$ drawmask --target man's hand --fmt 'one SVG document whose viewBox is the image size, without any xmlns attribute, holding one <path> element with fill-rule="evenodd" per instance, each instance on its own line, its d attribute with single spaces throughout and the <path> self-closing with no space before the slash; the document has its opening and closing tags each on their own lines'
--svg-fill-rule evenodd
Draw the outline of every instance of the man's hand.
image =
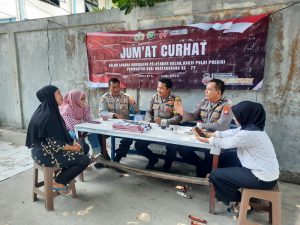
<svg viewBox="0 0 300 225">
<path fill-rule="evenodd" d="M 161 124 L 161 119 L 158 117 L 157 116 L 154 120 L 155 123 L 159 125 Z"/>
<path fill-rule="evenodd" d="M 130 96 L 129 99 L 129 104 L 131 105 L 135 105 L 136 103 L 133 97 Z"/>
<path fill-rule="evenodd" d="M 177 113 L 181 115 L 182 117 L 184 113 L 184 108 L 182 102 L 176 101 L 174 103 L 174 107 Z"/>
<path fill-rule="evenodd" d="M 215 132 L 210 132 L 204 131 L 205 136 L 209 138 L 211 137 L 215 137 Z"/>
<path fill-rule="evenodd" d="M 115 118 L 120 119 L 124 119 L 124 116 L 121 114 L 114 114 Z"/>
</svg>

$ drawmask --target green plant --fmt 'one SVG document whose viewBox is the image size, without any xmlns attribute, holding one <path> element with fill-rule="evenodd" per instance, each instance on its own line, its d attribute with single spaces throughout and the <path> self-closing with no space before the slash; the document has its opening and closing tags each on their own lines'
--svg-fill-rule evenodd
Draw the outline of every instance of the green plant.
<svg viewBox="0 0 300 225">
<path fill-rule="evenodd" d="M 120 8 L 120 10 L 125 10 L 125 15 L 130 13 L 131 12 L 133 8 L 138 7 L 153 7 L 155 4 L 156 3 L 168 1 L 172 1 L 170 0 L 112 0 L 113 4 L 118 8 Z"/>
</svg>

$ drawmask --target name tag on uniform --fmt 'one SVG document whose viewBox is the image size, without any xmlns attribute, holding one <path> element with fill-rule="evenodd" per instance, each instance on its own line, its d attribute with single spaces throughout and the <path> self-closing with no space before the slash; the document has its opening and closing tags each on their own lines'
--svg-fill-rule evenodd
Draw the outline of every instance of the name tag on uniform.
<svg viewBox="0 0 300 225">
<path fill-rule="evenodd" d="M 159 109 L 159 105 L 157 104 L 153 104 L 153 108 L 152 106 L 153 110 L 158 110 Z"/>
</svg>

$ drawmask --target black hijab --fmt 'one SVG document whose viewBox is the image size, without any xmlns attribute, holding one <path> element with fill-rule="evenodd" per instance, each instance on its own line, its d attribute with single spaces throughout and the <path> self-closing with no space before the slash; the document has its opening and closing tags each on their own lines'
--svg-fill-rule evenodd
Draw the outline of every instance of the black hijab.
<svg viewBox="0 0 300 225">
<path fill-rule="evenodd" d="M 266 114 L 264 109 L 262 105 L 261 104 L 249 101 L 243 101 L 232 107 L 232 111 L 234 115 L 237 120 L 241 125 L 241 130 L 258 131 L 263 131 L 265 126 Z"/>
<path fill-rule="evenodd" d="M 37 109 L 34 113 L 30 121 L 27 132 L 26 143 L 27 147 L 31 148 L 33 144 L 40 145 L 43 140 L 48 137 L 51 137 L 61 141 L 63 141 L 69 144 L 72 144 L 72 140 L 67 130 L 63 119 L 60 114 L 59 109 L 55 97 L 55 92 L 59 89 L 52 85 L 48 85 L 37 91 L 36 95 L 41 103 Z"/>
</svg>

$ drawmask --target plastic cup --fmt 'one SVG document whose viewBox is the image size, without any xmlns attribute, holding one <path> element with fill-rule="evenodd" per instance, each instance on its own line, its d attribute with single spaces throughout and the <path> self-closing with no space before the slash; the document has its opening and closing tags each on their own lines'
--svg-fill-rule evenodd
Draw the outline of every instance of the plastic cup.
<svg viewBox="0 0 300 225">
<path fill-rule="evenodd" d="M 167 120 L 165 119 L 161 119 L 161 123 L 160 126 L 161 124 L 161 129 L 165 129 L 167 126 Z"/>
</svg>

